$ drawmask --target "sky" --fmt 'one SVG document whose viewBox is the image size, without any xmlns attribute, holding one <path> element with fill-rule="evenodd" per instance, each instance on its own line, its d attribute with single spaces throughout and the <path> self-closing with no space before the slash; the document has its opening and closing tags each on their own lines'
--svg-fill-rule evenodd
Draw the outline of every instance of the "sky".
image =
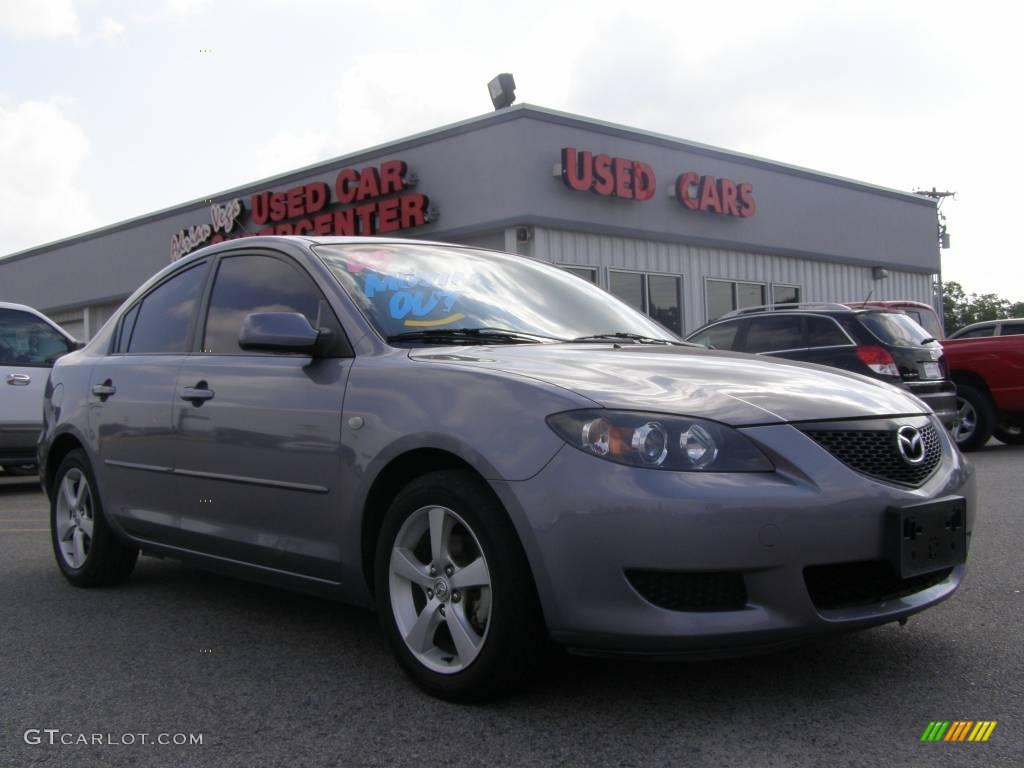
<svg viewBox="0 0 1024 768">
<path fill-rule="evenodd" d="M 1012 236 L 1018 213 L 1015 184 L 1024 177 L 1021 143 L 1020 30 L 1024 12 L 1010 2 L 806 2 L 733 0 L 729 3 L 520 0 L 513 2 L 350 2 L 346 0 L 0 0 L 0 255 L 14 252 L 492 110 L 485 83 L 500 71 L 514 73 L 518 101 L 592 117 L 905 191 L 935 187 L 957 193 L 943 204 L 953 247 L 942 251 L 943 280 L 958 280 L 969 291 L 1024 301 L 1024 259 Z"/>
</svg>

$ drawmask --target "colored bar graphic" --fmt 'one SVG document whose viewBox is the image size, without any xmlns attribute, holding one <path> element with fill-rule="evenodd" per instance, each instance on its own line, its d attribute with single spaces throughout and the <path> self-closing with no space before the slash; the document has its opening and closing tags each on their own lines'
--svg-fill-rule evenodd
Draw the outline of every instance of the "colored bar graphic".
<svg viewBox="0 0 1024 768">
<path fill-rule="evenodd" d="M 950 725 L 950 721 L 931 721 L 921 737 L 921 741 L 940 741 Z"/>
<path fill-rule="evenodd" d="M 935 742 L 939 741 L 956 742 L 970 741 L 975 742 L 988 741 L 998 721 L 930 721 L 921 736 L 919 741 L 926 742 Z"/>
</svg>

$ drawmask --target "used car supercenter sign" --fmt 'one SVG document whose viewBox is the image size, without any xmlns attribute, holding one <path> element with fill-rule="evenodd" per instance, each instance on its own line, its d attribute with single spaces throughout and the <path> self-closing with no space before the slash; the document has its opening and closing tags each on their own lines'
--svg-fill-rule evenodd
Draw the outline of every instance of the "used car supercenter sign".
<svg viewBox="0 0 1024 768">
<path fill-rule="evenodd" d="M 363 236 L 391 233 L 416 227 L 438 218 L 426 194 L 410 191 L 418 182 L 402 160 L 389 160 L 374 166 L 342 169 L 336 177 L 333 190 L 324 182 L 312 182 L 281 191 L 264 191 L 251 195 L 248 209 L 241 198 L 210 206 L 211 223 L 192 226 L 177 232 L 171 238 L 170 249 L 171 261 L 176 260 L 202 245 L 242 237 L 262 235 L 318 235 Z M 242 219 L 248 217 L 248 226 L 243 225 Z"/>
<path fill-rule="evenodd" d="M 566 186 L 573 191 L 587 191 L 603 196 L 645 201 L 654 197 L 657 187 L 656 175 L 652 167 L 641 161 L 577 150 L 573 147 L 564 147 L 561 152 L 560 175 Z M 678 175 L 669 193 L 686 209 L 745 218 L 751 217 L 757 212 L 751 184 L 689 171 Z"/>
</svg>

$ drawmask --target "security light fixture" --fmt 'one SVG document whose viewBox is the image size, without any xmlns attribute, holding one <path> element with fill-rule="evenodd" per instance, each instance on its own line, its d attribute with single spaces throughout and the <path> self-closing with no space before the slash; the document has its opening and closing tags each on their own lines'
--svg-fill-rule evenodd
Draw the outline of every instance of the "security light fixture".
<svg viewBox="0 0 1024 768">
<path fill-rule="evenodd" d="M 497 76 L 488 83 L 488 88 L 491 100 L 496 111 L 509 106 L 515 101 L 515 82 L 511 73 L 502 73 Z"/>
<path fill-rule="evenodd" d="M 888 269 L 881 267 L 872 267 L 872 276 L 874 280 L 879 280 L 888 278 L 890 273 Z"/>
</svg>

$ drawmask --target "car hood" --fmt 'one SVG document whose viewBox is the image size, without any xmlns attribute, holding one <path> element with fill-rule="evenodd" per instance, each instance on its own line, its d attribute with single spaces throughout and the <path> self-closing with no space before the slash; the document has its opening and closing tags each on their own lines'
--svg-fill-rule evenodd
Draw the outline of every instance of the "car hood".
<svg viewBox="0 0 1024 768">
<path fill-rule="evenodd" d="M 521 375 L 571 390 L 604 407 L 651 411 L 709 418 L 737 426 L 795 421 L 827 420 L 927 413 L 927 406 L 913 396 L 893 386 L 838 369 L 748 355 L 677 346 L 578 344 L 527 344 L 417 349 L 410 353 L 411 360 L 489 369 Z"/>
</svg>

